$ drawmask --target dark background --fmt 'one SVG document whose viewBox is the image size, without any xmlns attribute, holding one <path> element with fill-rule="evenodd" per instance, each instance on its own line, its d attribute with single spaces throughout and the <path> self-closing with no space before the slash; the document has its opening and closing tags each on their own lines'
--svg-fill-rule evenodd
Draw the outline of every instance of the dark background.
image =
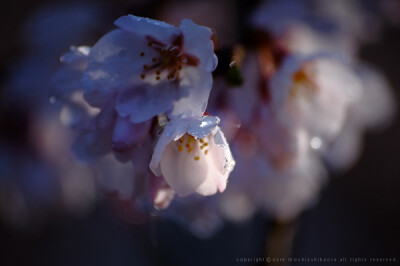
<svg viewBox="0 0 400 266">
<path fill-rule="evenodd" d="M 124 223 L 115 216 L 108 203 L 99 203 L 90 215 L 79 218 L 61 215 L 55 215 L 39 232 L 21 232 L 11 229 L 0 223 L 0 265 L 163 265 L 236 265 L 236 257 L 264 257 L 265 241 L 270 223 L 269 219 L 261 214 L 256 216 L 251 222 L 240 225 L 227 224 L 219 233 L 207 240 L 197 239 L 184 229 L 172 223 L 159 221 L 143 225 L 132 225 Z M 352 169 L 343 174 L 333 174 L 328 184 L 321 194 L 318 204 L 305 212 L 295 225 L 297 231 L 292 252 L 292 257 L 367 257 L 395 257 L 400 262 L 400 156 L 399 151 L 400 119 L 397 115 L 395 120 L 385 131 L 366 135 L 363 155 Z M 3 1 L 0 5 L 0 30 L 1 34 L 0 53 L 0 77 L 2 82 L 9 73 L 9 65 L 24 52 L 25 47 L 21 42 L 20 28 L 29 14 L 42 4 L 50 1 Z M 380 40 L 362 47 L 360 55 L 362 59 L 375 65 L 383 71 L 397 94 L 400 87 L 400 29 L 392 26 L 385 26 Z M 133 5 L 127 1 L 113 1 L 115 8 L 110 11 L 110 24 L 117 16 L 133 11 Z M 143 5 L 135 9 L 135 14 L 139 15 L 151 13 L 151 7 Z M 362 265 L 380 265 L 385 263 L 362 263 Z"/>
</svg>

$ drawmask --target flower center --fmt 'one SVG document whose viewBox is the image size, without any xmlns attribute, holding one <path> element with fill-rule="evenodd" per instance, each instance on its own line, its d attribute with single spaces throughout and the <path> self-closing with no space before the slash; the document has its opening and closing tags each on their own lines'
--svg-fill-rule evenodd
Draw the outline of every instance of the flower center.
<svg viewBox="0 0 400 266">
<path fill-rule="evenodd" d="M 188 134 L 186 134 L 180 138 L 176 143 L 177 150 L 180 152 L 186 152 L 194 155 L 194 160 L 198 161 L 199 159 L 200 161 L 199 151 L 202 151 L 206 156 L 208 153 L 208 149 L 209 143 L 207 142 L 203 139 L 197 139 L 192 136 Z"/>
<path fill-rule="evenodd" d="M 156 81 L 161 79 L 161 74 L 166 71 L 167 73 L 167 79 L 173 82 L 178 82 L 180 77 L 180 72 L 184 66 L 197 66 L 199 60 L 195 57 L 191 55 L 187 54 L 182 51 L 183 43 L 183 36 L 184 35 L 180 34 L 173 40 L 172 44 L 167 45 L 157 40 L 150 36 L 145 36 L 148 42 L 148 46 L 153 49 L 158 53 L 158 56 L 152 57 L 148 64 L 143 64 L 143 71 L 140 76 L 143 79 L 150 75 L 155 75 Z M 140 56 L 145 57 L 146 53 L 141 51 Z"/>
<path fill-rule="evenodd" d="M 310 75 L 305 69 L 300 69 L 292 75 L 293 84 L 292 88 L 290 92 L 292 96 L 296 96 L 302 91 L 307 92 L 305 91 L 312 92 L 317 91 L 318 87 L 317 86 Z"/>
</svg>

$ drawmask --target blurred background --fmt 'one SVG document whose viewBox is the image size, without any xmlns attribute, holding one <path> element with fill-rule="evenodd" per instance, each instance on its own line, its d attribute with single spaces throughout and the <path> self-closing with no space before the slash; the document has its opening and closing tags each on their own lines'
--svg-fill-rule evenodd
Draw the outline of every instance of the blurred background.
<svg viewBox="0 0 400 266">
<path fill-rule="evenodd" d="M 264 214 L 258 214 L 250 221 L 240 224 L 227 223 L 214 235 L 206 239 L 197 238 L 179 224 L 154 218 L 140 224 L 129 224 L 120 219 L 112 203 L 97 195 L 94 182 L 83 166 L 77 166 L 69 178 L 67 172 L 73 167 L 62 158 L 71 143 L 56 142 L 61 130 L 56 126 L 49 126 L 44 133 L 38 128 L 58 120 L 58 114 L 50 115 L 56 107 L 43 107 L 49 97 L 40 88 L 57 68 L 59 55 L 68 50 L 71 44 L 93 44 L 101 36 L 113 28 L 113 20 L 127 13 L 161 19 L 176 25 L 187 12 L 188 1 L 153 1 L 139 0 L 95 1 L 32 1 L 16 0 L 3 2 L 1 6 L 0 81 L 0 173 L 4 173 L 0 180 L 1 215 L 0 224 L 0 265 L 232 265 L 261 265 L 255 262 L 236 262 L 236 258 L 249 258 L 264 257 L 268 238 L 292 241 L 291 257 L 358 257 L 362 258 L 383 257 L 400 259 L 400 156 L 399 152 L 400 120 L 399 116 L 384 130 L 367 134 L 362 155 L 352 169 L 344 173 L 333 173 L 316 204 L 302 214 L 296 221 L 277 226 Z M 394 15 L 387 9 L 389 21 L 383 24 L 378 37 L 362 46 L 359 55 L 364 61 L 372 63 L 384 73 L 397 94 L 400 87 L 400 33 L 398 12 Z M 228 45 L 235 41 L 237 29 L 241 28 L 243 18 L 259 1 L 222 1 L 194 1 L 191 16 L 204 20 L 210 20 L 223 43 Z M 208 5 L 223 8 L 215 14 L 203 13 Z M 379 0 L 363 1 L 367 7 L 373 8 Z M 52 40 L 40 36 L 46 26 Z M 370 261 L 362 265 L 380 265 Z M 88 27 L 72 27 L 81 23 Z M 81 193 L 76 194 L 76 187 L 81 188 Z M 170 12 L 161 11 L 170 8 Z"/>
</svg>

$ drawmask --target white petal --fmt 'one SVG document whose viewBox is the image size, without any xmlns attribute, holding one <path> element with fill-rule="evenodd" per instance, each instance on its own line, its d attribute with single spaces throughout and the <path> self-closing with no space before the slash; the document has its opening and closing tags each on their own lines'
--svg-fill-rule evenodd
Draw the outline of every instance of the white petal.
<svg viewBox="0 0 400 266">
<path fill-rule="evenodd" d="M 335 57 L 325 54 L 319 54 L 306 57 L 290 57 L 286 59 L 281 68 L 272 78 L 270 83 L 272 104 L 274 111 L 280 115 L 282 120 L 304 128 L 313 136 L 317 136 L 321 138 L 325 141 L 330 141 L 337 135 L 344 123 L 349 106 L 359 98 L 361 89 L 360 85 L 360 81 L 350 67 Z M 300 69 L 306 72 L 314 83 L 315 88 L 308 88 L 302 84 L 296 84 L 293 80 L 293 75 Z M 294 86 L 298 87 L 299 93 L 291 95 Z"/>
<path fill-rule="evenodd" d="M 80 87 L 80 80 L 84 71 L 86 70 L 88 62 L 88 55 L 90 48 L 86 46 L 79 47 L 71 47 L 71 51 L 63 55 L 60 59 L 66 65 L 59 70 L 54 76 L 52 80 L 52 88 L 51 95 L 58 98 L 62 98 L 79 89 Z"/>
<path fill-rule="evenodd" d="M 206 116 L 201 119 L 194 119 L 190 124 L 189 128 L 187 132 L 191 135 L 197 138 L 204 138 L 211 134 L 218 125 L 220 123 L 220 119 L 218 117 L 212 116 Z"/>
<path fill-rule="evenodd" d="M 194 160 L 194 155 L 190 154 L 185 151 L 180 152 L 176 149 L 174 141 L 167 145 L 163 153 L 160 163 L 160 167 L 162 174 L 167 182 L 176 192 L 179 196 L 186 196 L 195 192 L 198 187 L 203 184 L 206 179 L 209 170 L 209 166 L 205 160 Z"/>
<path fill-rule="evenodd" d="M 218 62 L 217 58 L 214 53 L 214 46 L 211 40 L 212 33 L 210 29 L 206 27 L 197 25 L 192 21 L 187 19 L 183 19 L 179 27 L 182 32 L 184 37 L 184 45 L 183 45 L 185 53 L 196 56 L 199 59 L 200 63 L 199 67 L 205 71 L 212 72 L 216 67 Z"/>
<path fill-rule="evenodd" d="M 80 46 L 78 47 L 72 46 L 69 52 L 68 52 L 64 54 L 60 57 L 60 61 L 65 64 L 71 64 L 76 63 L 82 61 L 87 61 L 88 56 L 90 52 L 90 47 L 88 46 Z"/>
<path fill-rule="evenodd" d="M 192 122 L 192 119 L 172 119 L 167 125 L 164 130 L 158 141 L 152 156 L 151 161 L 149 166 L 152 172 L 157 176 L 161 176 L 160 163 L 164 151 L 167 145 L 172 141 L 177 140 L 181 137 L 188 131 L 189 127 Z"/>
<path fill-rule="evenodd" d="M 212 85 L 213 80 L 210 72 L 202 71 L 200 69 L 193 67 L 187 67 L 182 70 L 182 79 L 180 83 L 180 87 L 184 90 L 189 92 L 188 96 L 182 98 L 175 102 L 174 107 L 171 113 L 171 116 L 200 117 L 203 115 L 206 109 L 210 92 Z"/>
<path fill-rule="evenodd" d="M 222 192 L 225 188 L 227 179 L 235 164 L 228 145 L 225 138 L 220 130 L 217 126 L 219 119 L 215 117 L 205 117 L 202 119 L 179 119 L 171 120 L 165 129 L 157 144 L 150 164 L 150 168 L 156 176 L 163 175 L 169 185 L 181 196 L 184 196 L 196 192 L 202 195 L 210 195 L 214 194 L 218 191 Z M 189 152 L 185 150 L 179 152 L 177 145 L 174 141 L 190 130 L 196 133 L 198 138 L 203 138 L 207 144 L 207 148 L 199 149 L 200 144 L 195 142 L 193 151 Z M 204 124 L 204 129 L 196 129 L 196 127 L 202 127 L 202 121 Z M 205 150 L 208 150 L 206 155 Z M 207 132 L 208 134 L 204 137 Z"/>
<path fill-rule="evenodd" d="M 131 32 L 140 36 L 154 36 L 157 40 L 162 42 L 168 45 L 173 39 L 173 38 L 179 35 L 179 30 L 173 26 L 169 24 L 162 21 L 153 20 L 148 18 L 139 17 L 132 15 L 126 15 L 128 16 L 123 16 L 116 20 L 114 24 L 124 30 Z"/>
<path fill-rule="evenodd" d="M 218 128 L 215 135 L 215 136 L 210 135 L 207 139 L 209 142 L 209 151 L 207 155 L 200 153 L 200 157 L 199 161 L 205 160 L 208 167 L 207 176 L 203 183 L 196 189 L 196 192 L 201 195 L 205 196 L 214 195 L 217 191 L 222 192 L 225 190 L 227 182 L 228 177 L 230 173 L 233 169 L 235 164 L 228 145 L 222 132 Z"/>
<path fill-rule="evenodd" d="M 163 154 L 164 151 L 167 146 L 167 145 L 171 143 L 171 141 L 170 137 L 163 133 L 160 137 L 155 148 L 150 162 L 149 167 L 153 173 L 157 176 L 161 176 L 162 175 L 160 167 L 160 162 L 162 158 Z"/>
<path fill-rule="evenodd" d="M 129 116 L 131 121 L 134 123 L 142 122 L 150 119 L 158 114 L 166 112 L 172 109 L 174 101 L 179 94 L 177 88 L 171 85 L 169 81 L 164 83 L 160 83 L 156 85 L 143 85 L 134 87 L 119 94 L 116 103 L 116 109 L 119 115 L 123 117 Z"/>
<path fill-rule="evenodd" d="M 221 148 L 222 148 L 223 153 L 223 157 L 222 172 L 224 175 L 228 174 L 228 176 L 232 170 L 233 172 L 233 169 L 236 163 L 234 160 L 230 150 L 229 145 L 227 142 L 225 137 L 222 131 L 217 127 L 217 130 L 214 136 L 214 143 Z M 226 178 L 228 177 L 227 175 Z"/>
<path fill-rule="evenodd" d="M 85 93 L 98 92 L 106 97 L 108 93 L 116 90 L 125 88 L 137 83 L 143 83 L 140 76 L 143 71 L 143 65 L 149 63 L 149 59 L 155 54 L 155 50 L 149 48 L 145 39 L 121 30 L 114 30 L 107 34 L 96 43 L 92 48 L 89 55 L 89 65 L 82 79 L 82 87 Z M 140 55 L 143 51 L 147 55 L 144 57 Z"/>
</svg>

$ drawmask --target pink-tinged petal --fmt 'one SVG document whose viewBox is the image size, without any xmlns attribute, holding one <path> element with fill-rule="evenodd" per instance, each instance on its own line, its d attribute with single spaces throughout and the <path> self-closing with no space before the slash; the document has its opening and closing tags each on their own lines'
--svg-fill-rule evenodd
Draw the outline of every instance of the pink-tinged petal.
<svg viewBox="0 0 400 266">
<path fill-rule="evenodd" d="M 155 176 L 154 175 L 150 173 L 150 197 L 153 203 L 153 205 L 156 209 L 160 210 L 168 208 L 175 195 L 175 191 L 172 190 L 166 182 L 164 178 Z"/>
<path fill-rule="evenodd" d="M 161 176 L 162 175 L 160 167 L 160 162 L 162 158 L 164 150 L 171 141 L 175 141 L 182 137 L 188 130 L 190 125 L 192 121 L 191 119 L 173 119 L 168 123 L 158 141 L 153 153 L 149 167 L 153 173 L 157 176 Z"/>
<path fill-rule="evenodd" d="M 184 37 L 184 45 L 183 43 L 184 52 L 188 54 L 196 57 L 200 62 L 199 67 L 205 71 L 210 72 L 214 71 L 218 63 L 218 59 L 214 53 L 214 45 L 211 39 L 212 33 L 210 29 L 206 27 L 197 25 L 192 21 L 188 19 L 184 19 L 181 23 L 179 28 L 182 32 Z"/>
<path fill-rule="evenodd" d="M 139 17 L 132 15 L 126 15 L 128 16 L 123 16 L 117 19 L 114 24 L 123 30 L 128 31 L 142 37 L 147 36 L 151 36 L 163 43 L 168 44 L 172 41 L 174 37 L 178 36 L 180 34 L 179 30 L 175 27 L 169 24 L 162 21 L 153 20 L 148 18 Z"/>
<path fill-rule="evenodd" d="M 208 169 L 207 161 L 203 160 L 199 160 L 197 161 L 194 159 L 195 155 L 189 155 L 187 151 L 179 152 L 176 146 L 175 142 L 171 142 L 166 146 L 161 158 L 160 165 L 161 172 L 167 182 L 176 193 L 180 196 L 186 196 L 195 192 L 200 185 L 202 185 L 205 180 L 207 175 Z"/>
<path fill-rule="evenodd" d="M 223 134 L 218 128 L 216 132 L 215 136 L 211 136 L 207 138 L 209 145 L 209 152 L 205 155 L 200 157 L 199 161 L 204 159 L 207 162 L 208 168 L 207 176 L 203 183 L 196 189 L 196 192 L 201 195 L 205 196 L 214 195 L 217 191 L 222 192 L 225 190 L 227 184 L 227 180 L 230 173 L 233 170 L 235 163 L 231 154 L 229 147 Z"/>
<path fill-rule="evenodd" d="M 217 181 L 217 185 L 219 192 L 223 192 L 224 191 L 226 187 L 226 183 L 230 174 L 233 170 L 236 164 L 235 160 L 234 160 L 228 143 L 224 135 L 218 126 L 214 136 L 214 140 L 213 140 L 215 144 L 218 148 L 218 153 L 215 153 L 215 156 L 218 156 L 219 161 L 217 161 L 218 170 L 223 174 L 223 179 Z"/>
<path fill-rule="evenodd" d="M 199 194 L 206 196 L 214 194 L 218 191 L 223 192 L 226 187 L 226 181 L 235 164 L 228 145 L 225 138 L 220 130 L 217 126 L 219 119 L 214 117 L 205 117 L 202 119 L 180 119 L 172 120 L 166 127 L 157 144 L 150 164 L 150 168 L 156 176 L 163 176 L 171 188 L 176 191 L 178 195 L 185 196 L 196 192 Z M 181 134 L 189 131 L 195 135 L 183 135 Z"/>
<path fill-rule="evenodd" d="M 168 144 L 173 141 L 176 141 L 183 136 L 186 132 L 190 131 L 197 138 L 201 138 L 210 134 L 215 128 L 219 122 L 219 118 L 209 116 L 202 119 L 182 118 L 172 119 L 167 125 L 164 129 L 163 133 L 158 141 L 153 154 L 150 164 L 150 168 L 156 176 L 161 176 L 161 171 L 159 165 L 161 160 L 163 151 Z M 204 127 L 196 130 L 195 127 L 200 125 L 204 119 Z"/>
<path fill-rule="evenodd" d="M 151 125 L 151 121 L 140 123 L 134 123 L 130 122 L 129 118 L 118 117 L 115 124 L 112 136 L 112 150 L 119 152 L 125 152 L 129 150 L 134 146 L 144 141 L 147 136 L 149 136 L 149 130 Z"/>
<path fill-rule="evenodd" d="M 272 107 L 282 120 L 297 126 L 302 127 L 313 137 L 315 136 L 319 137 L 324 141 L 332 141 L 340 131 L 346 118 L 349 106 L 359 99 L 361 90 L 361 86 L 360 81 L 353 71 L 342 59 L 325 54 L 318 54 L 306 57 L 288 57 L 284 62 L 281 68 L 272 78 L 270 82 Z"/>
</svg>

